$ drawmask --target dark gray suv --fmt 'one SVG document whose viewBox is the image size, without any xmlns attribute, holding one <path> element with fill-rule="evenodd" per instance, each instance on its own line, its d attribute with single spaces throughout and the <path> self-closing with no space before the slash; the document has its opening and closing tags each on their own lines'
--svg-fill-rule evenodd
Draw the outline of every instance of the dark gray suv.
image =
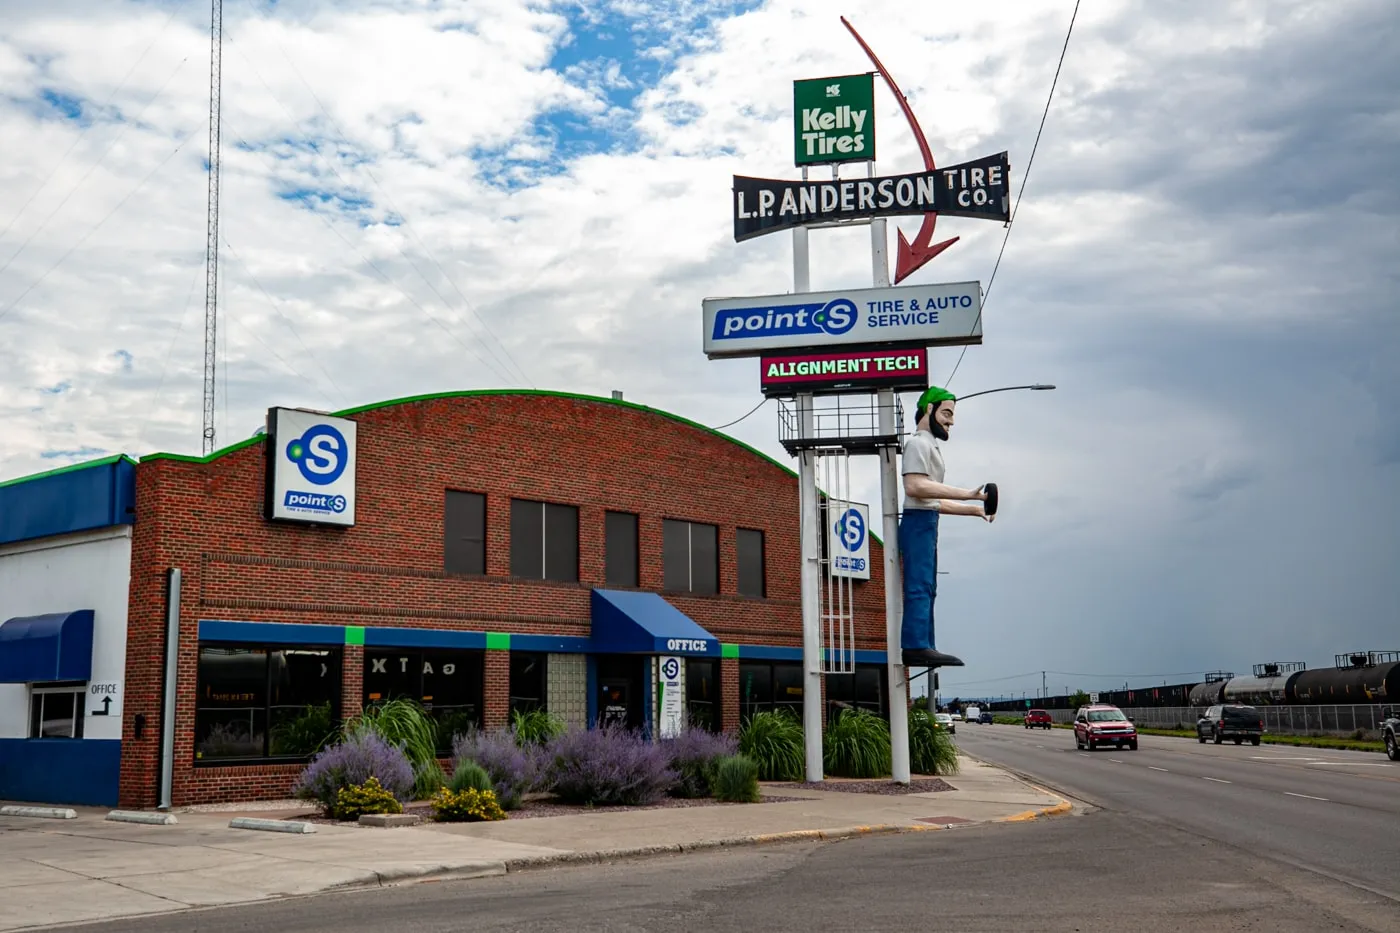
<svg viewBox="0 0 1400 933">
<path fill-rule="evenodd" d="M 1198 741 L 1203 744 L 1210 738 L 1217 744 L 1229 737 L 1237 746 L 1247 739 L 1255 746 L 1259 746 L 1264 729 L 1262 716 L 1254 706 L 1236 705 L 1218 705 L 1210 707 L 1203 713 L 1196 726 Z"/>
</svg>

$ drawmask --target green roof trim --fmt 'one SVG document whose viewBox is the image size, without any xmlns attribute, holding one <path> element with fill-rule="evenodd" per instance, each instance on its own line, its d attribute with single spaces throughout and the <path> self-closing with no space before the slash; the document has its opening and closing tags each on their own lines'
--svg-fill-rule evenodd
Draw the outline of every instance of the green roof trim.
<svg viewBox="0 0 1400 933">
<path fill-rule="evenodd" d="M 265 435 L 260 434 L 237 442 L 203 456 L 189 455 L 165 452 L 157 452 L 140 457 L 141 462 L 160 460 L 206 464 L 226 455 L 262 442 Z"/>
<path fill-rule="evenodd" d="M 93 460 L 69 465 L 34 474 L 30 474 L 8 480 L 0 481 L 0 487 L 16 485 L 66 473 L 109 465 L 119 462 L 125 461 L 134 465 L 136 461 L 125 454 L 115 454 Z"/>
</svg>

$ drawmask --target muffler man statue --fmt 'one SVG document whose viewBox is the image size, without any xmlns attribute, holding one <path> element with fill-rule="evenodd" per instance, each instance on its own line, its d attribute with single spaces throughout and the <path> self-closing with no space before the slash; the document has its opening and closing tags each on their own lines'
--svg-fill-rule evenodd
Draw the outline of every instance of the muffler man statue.
<svg viewBox="0 0 1400 933">
<path fill-rule="evenodd" d="M 945 466 L 939 442 L 947 440 L 954 424 L 955 394 L 934 385 L 920 395 L 915 412 L 916 431 L 904 445 L 902 473 L 905 495 L 898 535 L 903 580 L 902 661 L 908 667 L 964 666 L 961 659 L 934 649 L 934 601 L 936 596 L 938 526 L 941 515 L 969 515 L 993 521 L 997 507 L 997 487 L 990 483 L 970 490 L 944 484 Z"/>
</svg>

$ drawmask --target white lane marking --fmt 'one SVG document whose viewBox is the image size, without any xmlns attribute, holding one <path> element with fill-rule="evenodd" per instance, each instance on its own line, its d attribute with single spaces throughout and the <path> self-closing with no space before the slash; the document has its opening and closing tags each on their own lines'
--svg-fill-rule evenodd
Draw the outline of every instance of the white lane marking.
<svg viewBox="0 0 1400 933">
<path fill-rule="evenodd" d="M 1149 766 L 1150 769 L 1155 770 L 1161 772 L 1168 772 L 1168 769 L 1158 767 L 1154 766 Z"/>
<path fill-rule="evenodd" d="M 1318 759 L 1314 756 L 1250 756 L 1253 760 L 1280 761 L 1319 761 L 1323 759 Z"/>
<path fill-rule="evenodd" d="M 1325 802 L 1329 802 L 1328 798 L 1319 797 L 1315 796 L 1290 792 L 1283 792 L 1287 795 Z"/>
<path fill-rule="evenodd" d="M 1036 747 L 1039 748 L 1045 748 L 1045 746 L 1040 744 L 1037 744 Z"/>
<path fill-rule="evenodd" d="M 1232 782 L 1227 780 L 1219 779 L 1206 776 L 1202 776 L 1204 780 L 1216 782 L 1220 783 L 1231 784 Z"/>
<path fill-rule="evenodd" d="M 1329 765 L 1344 765 L 1362 767 L 1391 767 L 1390 763 L 1359 762 L 1332 760 L 1315 760 L 1310 762 L 1310 764 Z"/>
<path fill-rule="evenodd" d="M 1121 760 L 1117 759 L 1108 759 L 1112 762 L 1117 763 L 1125 763 Z"/>
</svg>

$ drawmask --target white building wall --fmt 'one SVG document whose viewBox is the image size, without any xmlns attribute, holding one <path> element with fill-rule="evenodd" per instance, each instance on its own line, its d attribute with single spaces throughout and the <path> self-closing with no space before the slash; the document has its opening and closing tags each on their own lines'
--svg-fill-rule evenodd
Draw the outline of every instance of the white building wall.
<svg viewBox="0 0 1400 933">
<path fill-rule="evenodd" d="M 119 527 L 0 546 L 0 623 L 10 618 L 89 609 L 94 611 L 92 675 L 85 703 L 84 737 L 95 739 L 121 739 L 129 589 L 131 566 L 131 526 Z M 24 684 L 0 684 L 0 738 L 27 738 L 29 687 Z M 113 696 L 109 715 L 92 715 L 103 708 L 99 695 Z M 103 685 L 115 687 L 109 694 L 101 694 Z"/>
</svg>

